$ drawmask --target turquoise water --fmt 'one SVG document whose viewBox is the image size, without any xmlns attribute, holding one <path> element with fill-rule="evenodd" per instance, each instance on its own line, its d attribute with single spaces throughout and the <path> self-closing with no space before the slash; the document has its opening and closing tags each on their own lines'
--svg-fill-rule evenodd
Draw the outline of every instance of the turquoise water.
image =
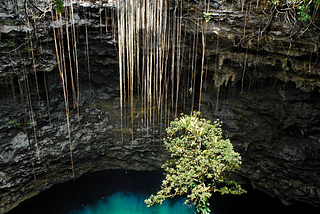
<svg viewBox="0 0 320 214">
<path fill-rule="evenodd" d="M 155 205 L 151 207 L 147 207 L 144 201 L 148 196 L 148 195 L 140 193 L 126 192 L 118 192 L 110 196 L 100 200 L 99 202 L 94 205 L 89 205 L 85 206 L 81 209 L 68 213 L 71 214 L 193 214 L 194 210 L 193 208 L 183 204 L 185 199 L 181 198 L 173 200 L 166 200 L 161 206 Z"/>
<path fill-rule="evenodd" d="M 85 175 L 78 179 L 65 183 L 56 185 L 52 188 L 41 193 L 37 196 L 23 202 L 20 205 L 6 214 L 169 214 L 193 214 L 193 210 L 183 204 L 184 198 L 174 198 L 170 200 L 166 200 L 163 205 L 149 208 L 144 204 L 144 200 L 159 190 L 164 174 L 160 171 L 144 171 L 108 170 Z M 320 211 L 316 208 L 304 205 L 284 206 L 279 200 L 266 195 L 247 185 L 243 187 L 249 192 L 240 196 L 213 194 L 209 201 L 211 206 L 212 214 L 296 214 L 294 213 L 320 214 Z"/>
</svg>

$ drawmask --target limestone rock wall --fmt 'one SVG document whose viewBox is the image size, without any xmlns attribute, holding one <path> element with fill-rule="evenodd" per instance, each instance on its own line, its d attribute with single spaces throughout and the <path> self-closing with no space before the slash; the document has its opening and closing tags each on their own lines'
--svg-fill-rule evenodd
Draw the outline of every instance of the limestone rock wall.
<svg viewBox="0 0 320 214">
<path fill-rule="evenodd" d="M 10 1 L 0 1 L 5 7 L 0 8 L 1 55 L 0 60 L 0 117 L 0 213 L 4 213 L 16 206 L 21 202 L 49 188 L 53 185 L 72 179 L 72 170 L 69 139 L 62 85 L 58 70 L 53 37 L 51 17 L 50 12 L 43 14 L 43 18 L 35 20 L 37 29 L 28 24 L 25 20 L 22 1 L 17 5 Z M 79 85 L 80 95 L 79 112 L 73 106 L 70 81 L 69 92 L 71 145 L 74 169 L 76 178 L 88 172 L 109 169 L 152 170 L 159 169 L 168 154 L 164 152 L 163 138 L 158 131 L 144 125 L 139 118 L 135 121 L 134 136 L 132 140 L 132 129 L 127 127 L 123 129 L 124 137 L 121 136 L 121 128 L 119 98 L 118 60 L 110 22 L 110 26 L 100 26 L 100 21 L 98 17 L 99 7 L 93 5 L 89 7 L 85 5 L 75 5 L 75 18 L 78 36 Z M 88 71 L 87 51 L 85 32 L 85 25 L 87 27 L 89 45 L 90 79 Z M 134 116 L 138 118 L 142 111 L 137 106 Z M 38 11 L 29 4 L 31 12 L 39 16 Z M 34 57 L 32 57 L 30 42 L 32 37 Z M 13 9 L 21 6 L 20 12 Z M 107 13 L 112 11 L 108 5 Z M 36 76 L 34 71 L 36 67 Z"/>
<path fill-rule="evenodd" d="M 206 51 L 207 68 L 207 82 L 203 99 L 202 113 L 209 118 L 220 118 L 224 123 L 225 135 L 229 137 L 244 159 L 240 174 L 248 178 L 254 186 L 273 196 L 281 199 L 283 203 L 288 204 L 294 201 L 302 201 L 319 206 L 320 190 L 318 182 L 320 177 L 319 159 L 320 143 L 319 80 L 319 65 L 318 61 L 319 47 L 319 30 L 313 24 L 320 22 L 316 20 L 311 24 L 297 22 L 277 5 L 269 8 L 258 7 L 253 3 L 241 4 L 216 2 L 211 5 L 210 20 L 204 24 L 207 41 Z"/>
</svg>

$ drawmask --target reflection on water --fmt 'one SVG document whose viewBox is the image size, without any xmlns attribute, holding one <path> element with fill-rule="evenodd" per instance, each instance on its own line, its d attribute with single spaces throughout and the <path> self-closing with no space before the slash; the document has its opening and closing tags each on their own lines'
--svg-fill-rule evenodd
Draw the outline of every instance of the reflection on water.
<svg viewBox="0 0 320 214">
<path fill-rule="evenodd" d="M 149 208 L 144 204 L 144 200 L 149 196 L 141 193 L 123 192 L 118 192 L 110 196 L 101 200 L 96 204 L 92 206 L 84 206 L 82 209 L 71 212 L 68 214 L 194 214 L 193 208 L 183 204 L 185 199 L 181 198 L 173 200 L 166 200 L 161 206 L 155 205 Z"/>
</svg>

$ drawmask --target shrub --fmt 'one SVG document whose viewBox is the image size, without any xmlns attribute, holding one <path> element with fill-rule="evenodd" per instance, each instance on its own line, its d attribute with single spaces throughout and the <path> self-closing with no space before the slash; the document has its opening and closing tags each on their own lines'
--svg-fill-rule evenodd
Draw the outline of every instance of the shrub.
<svg viewBox="0 0 320 214">
<path fill-rule="evenodd" d="M 161 204 L 167 198 L 171 198 L 177 195 L 186 195 L 186 204 L 191 203 L 195 206 L 196 211 L 203 214 L 210 213 L 208 198 L 210 198 L 213 192 L 219 192 L 222 194 L 241 194 L 246 192 L 242 187 L 235 182 L 226 178 L 227 172 L 231 172 L 239 168 L 241 163 L 241 159 L 240 154 L 234 151 L 229 139 L 224 140 L 222 136 L 221 126 L 218 120 L 211 124 L 211 121 L 199 118 L 200 112 L 195 113 L 191 116 L 183 115 L 170 123 L 170 125 L 167 129 L 168 138 L 165 142 L 167 149 L 171 153 L 170 157 L 162 167 L 165 172 L 165 178 L 162 182 L 161 190 L 157 192 L 157 195 L 150 195 L 152 196 L 144 201 L 148 206 L 152 206 L 155 202 Z"/>
</svg>

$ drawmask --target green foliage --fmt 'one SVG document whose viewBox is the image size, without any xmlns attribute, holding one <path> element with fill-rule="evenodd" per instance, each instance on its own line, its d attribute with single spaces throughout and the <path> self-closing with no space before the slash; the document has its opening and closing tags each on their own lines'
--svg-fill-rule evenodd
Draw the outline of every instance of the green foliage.
<svg viewBox="0 0 320 214">
<path fill-rule="evenodd" d="M 21 128 L 21 124 L 20 123 L 15 120 L 17 119 L 15 119 L 8 121 L 6 124 L 7 126 L 11 126 L 12 124 L 12 126 Z"/>
<path fill-rule="evenodd" d="M 306 5 L 300 5 L 302 6 L 298 6 L 298 8 L 299 12 L 297 12 L 299 15 L 298 19 L 302 21 L 306 21 L 310 19 L 311 18 L 310 11 L 310 6 Z"/>
<path fill-rule="evenodd" d="M 14 41 L 10 40 L 7 40 L 7 42 L 9 46 L 10 47 L 14 47 L 16 45 Z"/>
<path fill-rule="evenodd" d="M 204 17 L 206 22 L 209 22 L 211 18 L 210 15 L 211 17 L 211 13 L 203 12 L 203 17 Z"/>
<path fill-rule="evenodd" d="M 26 51 L 30 52 L 34 50 L 32 47 L 26 46 L 25 49 Z"/>
<path fill-rule="evenodd" d="M 61 0 L 55 0 L 54 5 L 55 3 L 55 8 L 58 13 L 63 13 L 64 11 L 64 2 Z"/>
<path fill-rule="evenodd" d="M 207 214 L 210 213 L 208 198 L 210 198 L 213 192 L 219 192 L 222 194 L 241 194 L 247 192 L 239 185 L 233 181 L 228 180 L 225 176 L 227 172 L 231 172 L 240 167 L 241 159 L 239 153 L 235 152 L 229 139 L 225 140 L 222 137 L 222 132 L 220 123 L 217 119 L 212 125 L 210 121 L 199 118 L 200 113 L 195 113 L 191 116 L 183 115 L 170 123 L 170 127 L 167 128 L 168 139 L 164 142 L 171 155 L 169 159 L 162 167 L 165 171 L 166 176 L 162 183 L 161 190 L 157 192 L 157 195 L 153 195 L 144 201 L 149 207 L 155 203 L 161 204 L 166 198 L 173 197 L 177 195 L 186 195 L 186 204 L 190 203 L 194 204 L 197 213 Z"/>
<path fill-rule="evenodd" d="M 268 4 L 281 5 L 286 5 L 286 7 L 291 8 L 295 8 L 297 11 L 298 18 L 299 20 L 304 22 L 309 20 L 312 18 L 311 15 L 311 8 L 314 7 L 319 7 L 320 3 L 320 0 L 295 0 L 291 1 L 277 0 L 268 0 L 267 2 Z"/>
<path fill-rule="evenodd" d="M 20 122 L 19 122 L 15 119 L 9 121 L 6 123 L 6 127 L 7 125 L 10 129 L 10 127 L 20 128 L 21 130 L 22 126 Z M 32 125 L 33 124 L 29 121 L 28 120 L 26 124 L 28 125 Z"/>
<path fill-rule="evenodd" d="M 312 18 L 311 13 L 311 8 L 316 8 L 320 6 L 320 0 L 294 0 L 290 1 L 282 0 L 263 0 L 262 3 L 266 5 L 280 5 L 282 8 L 283 6 L 287 9 L 290 8 L 297 11 L 297 16 L 299 20 L 304 22 L 309 20 Z M 211 18 L 212 13 L 204 12 L 203 11 L 203 16 L 206 22 L 208 22 L 212 19 Z"/>
<path fill-rule="evenodd" d="M 280 1 L 278 0 L 266 0 L 268 1 L 263 1 L 264 4 L 271 4 L 276 5 L 280 3 Z"/>
</svg>

